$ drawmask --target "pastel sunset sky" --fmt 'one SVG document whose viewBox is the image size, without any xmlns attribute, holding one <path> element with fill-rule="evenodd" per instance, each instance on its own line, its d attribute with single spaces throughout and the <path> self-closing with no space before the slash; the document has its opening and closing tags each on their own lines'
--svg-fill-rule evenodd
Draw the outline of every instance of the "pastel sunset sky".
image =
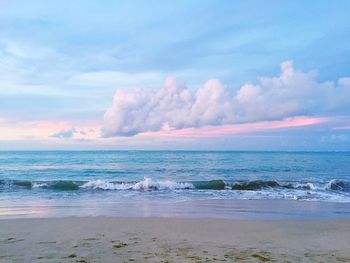
<svg viewBox="0 0 350 263">
<path fill-rule="evenodd" d="M 136 149 L 253 150 L 350 150 L 350 1 L 250 1 L 204 1 L 134 1 L 82 1 L 0 0 L 0 150 Z"/>
</svg>

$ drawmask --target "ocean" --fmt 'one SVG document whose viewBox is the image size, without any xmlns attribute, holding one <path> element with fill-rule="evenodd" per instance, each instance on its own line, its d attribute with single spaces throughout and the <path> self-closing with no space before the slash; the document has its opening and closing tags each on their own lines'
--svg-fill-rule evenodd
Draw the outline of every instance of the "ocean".
<svg viewBox="0 0 350 263">
<path fill-rule="evenodd" d="M 234 151 L 1 151 L 0 156 L 0 218 L 86 216 L 99 216 L 196 217 L 249 218 L 278 219 L 291 218 L 350 217 L 350 152 L 256 152 Z"/>
</svg>

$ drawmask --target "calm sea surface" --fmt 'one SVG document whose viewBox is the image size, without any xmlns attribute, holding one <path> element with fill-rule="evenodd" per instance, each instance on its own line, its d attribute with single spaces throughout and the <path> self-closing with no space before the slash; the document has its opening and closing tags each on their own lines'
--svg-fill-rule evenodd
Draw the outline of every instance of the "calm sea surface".
<svg viewBox="0 0 350 263">
<path fill-rule="evenodd" d="M 74 216 L 92 215 L 145 216 L 183 216 L 244 218 L 248 213 L 250 218 L 263 217 L 269 218 L 280 217 L 284 215 L 304 217 L 308 215 L 312 217 L 333 216 L 350 216 L 350 152 L 221 152 L 189 151 L 46 151 L 32 152 L 14 151 L 12 152 L 0 152 L 0 218 L 17 217 Z"/>
</svg>

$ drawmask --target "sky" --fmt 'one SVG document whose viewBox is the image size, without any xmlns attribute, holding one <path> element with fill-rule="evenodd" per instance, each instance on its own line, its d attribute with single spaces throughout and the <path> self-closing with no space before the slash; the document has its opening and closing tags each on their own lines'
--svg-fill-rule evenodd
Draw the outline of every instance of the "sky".
<svg viewBox="0 0 350 263">
<path fill-rule="evenodd" d="M 111 149 L 174 150 L 323 150 L 350 151 L 350 1 L 249 1 L 204 1 L 150 1 L 41 1 L 0 0 L 0 150 L 66 150 Z"/>
</svg>

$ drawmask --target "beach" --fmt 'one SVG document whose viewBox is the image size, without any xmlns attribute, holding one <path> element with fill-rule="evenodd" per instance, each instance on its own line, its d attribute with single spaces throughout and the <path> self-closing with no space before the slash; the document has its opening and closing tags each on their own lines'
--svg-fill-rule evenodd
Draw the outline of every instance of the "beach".
<svg viewBox="0 0 350 263">
<path fill-rule="evenodd" d="M 350 45 L 350 1 L 244 1 L 168 1 L 152 0 L 84 1 L 0 0 L 0 263 L 195 263 L 228 262 L 315 263 L 350 262 Z"/>
<path fill-rule="evenodd" d="M 292 153 L 286 152 L 216 152 L 197 151 L 192 152 L 172 151 L 80 151 L 23 152 L 0 152 L 0 263 L 15 262 L 108 262 L 326 262 L 350 262 L 350 200 L 349 153 L 307 152 Z"/>
<path fill-rule="evenodd" d="M 350 262 L 350 220 L 321 220 L 269 221 L 211 219 L 139 218 L 106 217 L 72 217 L 68 218 L 22 219 L 0 220 L 0 262 Z"/>
</svg>

